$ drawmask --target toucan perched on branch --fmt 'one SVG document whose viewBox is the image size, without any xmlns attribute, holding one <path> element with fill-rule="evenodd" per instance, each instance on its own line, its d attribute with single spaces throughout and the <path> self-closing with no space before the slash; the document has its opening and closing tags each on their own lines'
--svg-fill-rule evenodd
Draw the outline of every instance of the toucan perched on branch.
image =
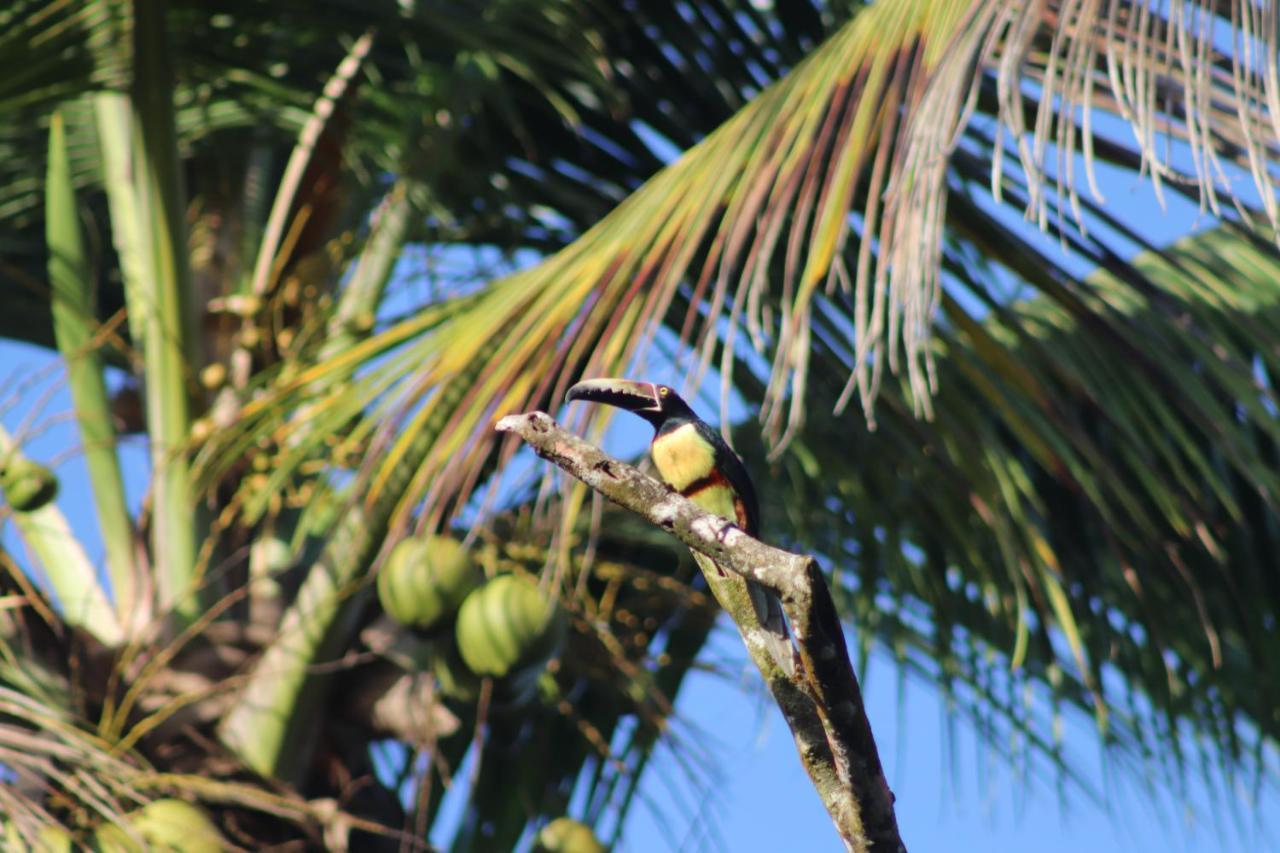
<svg viewBox="0 0 1280 853">
<path fill-rule="evenodd" d="M 744 532 L 757 537 L 759 530 L 759 512 L 755 492 L 745 466 L 717 432 L 696 416 L 690 406 L 669 386 L 623 379 L 593 379 L 578 383 L 569 389 L 565 399 L 603 403 L 624 409 L 642 417 L 656 429 L 650 450 L 657 471 L 666 483 L 704 509 L 736 523 Z M 764 588 L 720 567 L 702 553 L 692 553 L 717 598 L 727 609 L 733 599 L 747 594 L 759 623 L 765 628 L 770 655 L 789 674 L 795 659 L 779 600 Z"/>
</svg>

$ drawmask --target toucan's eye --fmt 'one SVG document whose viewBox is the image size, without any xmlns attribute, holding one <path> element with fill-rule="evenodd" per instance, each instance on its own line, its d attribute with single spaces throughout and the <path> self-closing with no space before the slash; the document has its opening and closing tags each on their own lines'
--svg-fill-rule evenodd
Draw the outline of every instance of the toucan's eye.
<svg viewBox="0 0 1280 853">
<path fill-rule="evenodd" d="M 660 396 L 667 397 L 670 393 L 670 388 L 666 386 L 659 386 L 658 391 Z"/>
</svg>

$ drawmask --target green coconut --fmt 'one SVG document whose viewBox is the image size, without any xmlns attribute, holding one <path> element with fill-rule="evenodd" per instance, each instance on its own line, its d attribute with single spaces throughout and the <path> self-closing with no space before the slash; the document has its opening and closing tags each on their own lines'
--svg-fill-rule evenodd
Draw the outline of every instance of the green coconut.
<svg viewBox="0 0 1280 853">
<path fill-rule="evenodd" d="M 37 853 L 71 853 L 74 848 L 73 838 L 68 831 L 60 826 L 46 825 L 39 830 L 33 850 Z"/>
<path fill-rule="evenodd" d="M 541 853 L 604 853 L 606 849 L 596 836 L 590 827 L 583 823 L 567 817 L 561 817 L 553 820 L 541 829 L 536 839 L 535 850 Z"/>
<path fill-rule="evenodd" d="M 3 489 L 5 499 L 17 512 L 29 512 L 39 509 L 52 501 L 56 496 L 58 489 L 58 480 L 49 468 L 31 460 L 20 457 L 9 457 L 0 468 L 0 488 Z"/>
<path fill-rule="evenodd" d="M 126 816 L 131 832 L 116 824 L 103 824 L 95 833 L 93 848 L 101 853 L 137 853 L 141 851 L 168 851 L 172 853 L 220 853 L 228 848 L 225 841 L 205 812 L 197 806 L 178 799 L 160 799 Z"/>
<path fill-rule="evenodd" d="M 501 678 L 521 669 L 546 660 L 555 650 L 563 633 L 564 620 L 554 604 L 543 594 L 534 580 L 523 575 L 503 575 L 492 579 L 468 595 L 459 610 L 455 633 L 458 649 L 464 662 L 475 674 Z"/>
<path fill-rule="evenodd" d="M 479 584 L 481 575 L 470 555 L 458 541 L 446 536 L 409 537 L 396 544 L 377 577 L 377 592 L 384 611 L 400 625 L 426 630 L 456 611 L 469 592 Z"/>
<path fill-rule="evenodd" d="M 91 840 L 90 849 L 96 853 L 137 853 L 143 849 L 141 844 L 133 839 L 125 829 L 113 823 L 108 823 L 100 826 L 96 829 Z"/>
<path fill-rule="evenodd" d="M 33 853 L 73 853 L 74 843 L 71 834 L 60 825 L 50 824 L 43 825 L 36 830 L 34 843 L 28 844 L 16 825 L 0 818 L 0 849 L 7 851 L 27 850 Z"/>
</svg>

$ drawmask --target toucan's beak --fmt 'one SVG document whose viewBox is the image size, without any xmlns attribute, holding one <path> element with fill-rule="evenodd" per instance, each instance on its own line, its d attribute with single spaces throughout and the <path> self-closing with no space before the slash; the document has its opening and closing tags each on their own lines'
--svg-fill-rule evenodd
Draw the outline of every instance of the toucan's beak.
<svg viewBox="0 0 1280 853">
<path fill-rule="evenodd" d="M 612 378 L 603 378 L 583 381 L 570 388 L 566 395 L 566 401 L 581 400 L 610 405 L 637 413 L 661 411 L 661 403 L 654 383 Z"/>
</svg>

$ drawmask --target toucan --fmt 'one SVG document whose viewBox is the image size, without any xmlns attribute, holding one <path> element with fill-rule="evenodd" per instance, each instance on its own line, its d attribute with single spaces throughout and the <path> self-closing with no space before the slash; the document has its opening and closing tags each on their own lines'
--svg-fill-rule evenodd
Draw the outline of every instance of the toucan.
<svg viewBox="0 0 1280 853">
<path fill-rule="evenodd" d="M 568 390 L 566 399 L 602 403 L 625 409 L 645 419 L 656 431 L 649 450 L 658 473 L 666 483 L 704 509 L 729 520 L 753 537 L 759 534 L 759 511 L 755 491 L 744 464 L 718 433 L 696 415 L 692 409 L 671 387 L 661 384 L 623 379 L 604 378 L 581 381 Z M 693 555 L 721 605 L 728 607 L 732 599 L 748 594 L 758 622 L 765 628 L 770 655 L 788 673 L 792 672 L 794 655 L 779 600 L 762 587 L 716 565 L 711 559 L 695 551 Z"/>
</svg>

